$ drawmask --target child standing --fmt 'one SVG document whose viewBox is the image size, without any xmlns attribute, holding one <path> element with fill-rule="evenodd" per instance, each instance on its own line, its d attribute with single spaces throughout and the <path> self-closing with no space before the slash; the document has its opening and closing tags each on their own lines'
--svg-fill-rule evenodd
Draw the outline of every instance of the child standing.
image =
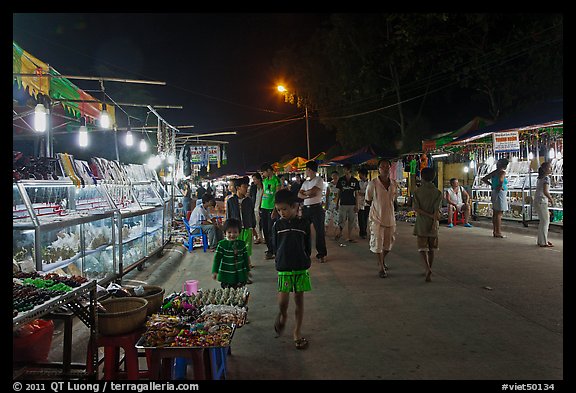
<svg viewBox="0 0 576 393">
<path fill-rule="evenodd" d="M 225 239 L 219 241 L 216 250 L 214 257 L 212 272 L 213 279 L 220 281 L 222 288 L 238 288 L 247 284 L 251 275 L 249 264 L 249 259 L 246 247 L 246 243 L 242 240 L 238 239 L 241 228 L 241 223 L 235 219 L 229 219 L 225 221 L 223 228 Z"/>
<path fill-rule="evenodd" d="M 282 189 L 275 193 L 275 206 L 280 216 L 273 226 L 272 233 L 272 241 L 275 252 L 275 265 L 278 272 L 278 298 L 279 312 L 275 321 L 274 328 L 278 336 L 283 332 L 286 323 L 290 292 L 294 292 L 295 310 L 295 325 L 293 333 L 294 342 L 297 349 L 306 349 L 309 341 L 301 335 L 301 329 L 304 313 L 304 292 L 312 290 L 309 273 L 311 249 L 310 222 L 297 216 L 298 204 L 297 198 L 290 190 Z"/>
<path fill-rule="evenodd" d="M 432 271 L 431 269 L 434 259 L 434 251 L 438 249 L 438 240 L 439 220 L 441 217 L 442 192 L 432 183 L 435 177 L 434 169 L 430 167 L 426 167 L 421 170 L 422 185 L 414 191 L 414 195 L 413 206 L 417 214 L 413 234 L 417 236 L 417 246 L 425 264 L 426 270 L 426 276 L 425 281 L 430 283 Z"/>
<path fill-rule="evenodd" d="M 248 194 L 248 189 L 249 181 L 248 177 L 234 179 L 234 184 L 235 194 L 228 198 L 226 204 L 226 219 L 234 218 L 240 221 L 241 225 L 240 233 L 238 238 L 246 243 L 249 260 L 252 254 L 252 246 L 253 238 L 256 234 L 256 219 L 254 209 L 254 202 Z M 250 267 L 253 267 L 250 262 Z"/>
</svg>

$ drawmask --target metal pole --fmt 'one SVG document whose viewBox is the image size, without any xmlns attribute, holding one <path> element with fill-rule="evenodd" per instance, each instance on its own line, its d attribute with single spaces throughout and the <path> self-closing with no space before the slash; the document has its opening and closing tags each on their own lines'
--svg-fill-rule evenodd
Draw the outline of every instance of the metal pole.
<svg viewBox="0 0 576 393">
<path fill-rule="evenodd" d="M 48 97 L 46 119 L 47 123 L 45 139 L 45 148 L 46 146 L 45 155 L 48 158 L 53 158 L 53 152 L 52 129 L 51 112 L 52 106 L 52 100 Z"/>
<path fill-rule="evenodd" d="M 307 155 L 308 161 L 310 158 L 310 152 L 309 133 L 309 128 L 308 113 L 308 109 L 307 105 L 305 105 L 305 109 L 306 127 L 306 131 L 307 149 Z"/>
</svg>

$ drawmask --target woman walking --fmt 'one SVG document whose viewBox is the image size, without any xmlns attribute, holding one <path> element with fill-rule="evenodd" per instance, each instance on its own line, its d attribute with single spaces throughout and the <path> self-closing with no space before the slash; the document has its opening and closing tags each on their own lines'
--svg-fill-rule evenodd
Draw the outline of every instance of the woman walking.
<svg viewBox="0 0 576 393">
<path fill-rule="evenodd" d="M 548 241 L 548 234 L 550 219 L 550 214 L 548 208 L 548 203 L 553 206 L 553 199 L 549 191 L 550 180 L 549 176 L 551 173 L 551 162 L 543 162 L 538 170 L 538 176 L 534 201 L 534 205 L 539 218 L 538 233 L 537 244 L 541 247 L 553 247 L 552 243 Z"/>
<path fill-rule="evenodd" d="M 253 183 L 250 187 L 250 196 L 254 202 L 254 209 L 256 220 L 256 228 L 255 226 L 256 235 L 254 239 L 254 244 L 260 244 L 264 242 L 264 235 L 262 229 L 260 215 L 260 207 L 262 200 L 263 190 L 262 177 L 260 173 L 257 172 L 252 175 L 252 179 Z"/>
</svg>

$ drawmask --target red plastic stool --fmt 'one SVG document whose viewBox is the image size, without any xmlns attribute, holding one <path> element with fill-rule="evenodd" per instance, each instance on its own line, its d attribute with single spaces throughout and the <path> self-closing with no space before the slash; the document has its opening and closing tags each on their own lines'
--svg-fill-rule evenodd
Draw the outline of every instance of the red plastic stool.
<svg viewBox="0 0 576 393">
<path fill-rule="evenodd" d="M 138 350 L 135 346 L 144 331 L 139 330 L 123 335 L 108 336 L 98 335 L 96 339 L 96 347 L 104 347 L 104 380 L 116 380 L 123 376 L 130 380 L 136 380 L 140 378 L 148 378 L 149 374 L 148 370 L 142 371 L 139 370 Z M 89 341 L 87 353 L 87 373 L 90 374 L 93 372 L 92 367 L 92 352 L 90 343 Z M 124 350 L 125 355 L 124 359 L 125 371 L 123 372 L 119 370 L 120 360 L 120 347 Z"/>
<path fill-rule="evenodd" d="M 455 210 L 453 215 L 453 219 L 452 221 L 454 225 L 462 224 L 466 223 L 465 222 L 464 214 L 463 213 L 456 210 Z"/>
</svg>

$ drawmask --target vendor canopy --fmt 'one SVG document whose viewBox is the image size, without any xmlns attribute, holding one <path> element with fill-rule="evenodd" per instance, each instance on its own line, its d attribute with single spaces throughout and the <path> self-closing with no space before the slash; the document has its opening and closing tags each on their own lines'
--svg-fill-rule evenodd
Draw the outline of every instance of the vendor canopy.
<svg viewBox="0 0 576 393">
<path fill-rule="evenodd" d="M 19 86 L 28 89 L 29 93 L 36 98 L 40 94 L 50 97 L 52 100 L 59 101 L 64 108 L 76 118 L 86 117 L 88 121 L 93 121 L 99 118 L 102 108 L 102 104 L 98 102 L 84 102 L 87 101 L 99 101 L 89 94 L 79 88 L 67 79 L 60 76 L 61 74 L 53 68 L 24 50 L 13 41 L 13 78 Z M 108 105 L 107 110 L 111 119 L 111 124 L 115 124 L 115 111 L 113 106 Z M 18 74 L 37 74 L 34 76 L 22 76 Z"/>
<path fill-rule="evenodd" d="M 422 141 L 422 148 L 423 152 L 427 152 L 432 151 L 452 142 L 461 136 L 479 129 L 481 129 L 493 124 L 493 121 L 479 116 L 476 116 L 463 126 L 454 131 L 438 134 L 427 140 Z"/>
<path fill-rule="evenodd" d="M 492 133 L 501 131 L 533 129 L 553 126 L 563 124 L 563 98 L 558 99 L 553 99 L 530 105 L 521 110 L 504 117 L 500 120 L 492 125 L 468 132 L 455 139 L 451 144 L 460 144 L 484 137 Z"/>
</svg>

